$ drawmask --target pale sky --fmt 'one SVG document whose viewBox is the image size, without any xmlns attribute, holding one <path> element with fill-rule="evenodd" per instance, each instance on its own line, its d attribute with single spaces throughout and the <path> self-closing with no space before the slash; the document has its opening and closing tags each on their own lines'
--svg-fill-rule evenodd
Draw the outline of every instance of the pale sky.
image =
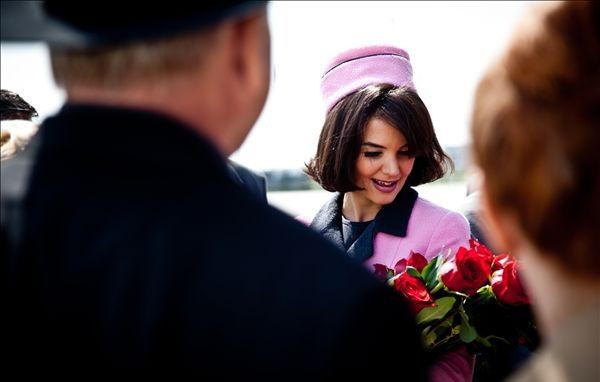
<svg viewBox="0 0 600 382">
<path fill-rule="evenodd" d="M 503 49 L 517 23 L 531 4 L 527 2 L 275 2 L 269 3 L 269 15 L 272 39 L 272 80 L 270 94 L 262 114 L 245 143 L 231 158 L 256 170 L 299 168 L 314 154 L 324 115 L 320 101 L 319 81 L 325 62 L 341 50 L 369 44 L 391 44 L 405 49 L 411 57 L 416 88 L 431 114 L 438 137 L 443 146 L 468 144 L 468 128 L 473 92 L 478 80 L 485 69 Z M 18 93 L 39 110 L 40 120 L 54 113 L 64 101 L 64 93 L 55 87 L 51 76 L 46 47 L 42 44 L 1 44 L 1 87 Z"/>
</svg>

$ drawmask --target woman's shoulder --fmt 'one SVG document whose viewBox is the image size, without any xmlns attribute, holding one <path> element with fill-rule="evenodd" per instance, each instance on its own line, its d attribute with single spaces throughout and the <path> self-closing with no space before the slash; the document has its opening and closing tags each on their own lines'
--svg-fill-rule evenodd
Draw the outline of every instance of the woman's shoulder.
<svg viewBox="0 0 600 382">
<path fill-rule="evenodd" d="M 434 219 L 437 220 L 441 219 L 458 220 L 467 222 L 467 221 L 463 214 L 457 211 L 449 209 L 421 197 L 418 197 L 414 205 L 413 210 L 413 218 L 416 217 L 426 218 L 428 220 Z"/>
<path fill-rule="evenodd" d="M 422 232 L 423 235 L 429 235 L 427 247 L 424 255 L 429 259 L 443 251 L 451 250 L 455 251 L 461 246 L 468 246 L 468 241 L 471 235 L 469 225 L 467 220 L 461 213 L 441 206 L 425 199 L 418 198 L 415 204 L 409 225 L 413 232 Z"/>
</svg>

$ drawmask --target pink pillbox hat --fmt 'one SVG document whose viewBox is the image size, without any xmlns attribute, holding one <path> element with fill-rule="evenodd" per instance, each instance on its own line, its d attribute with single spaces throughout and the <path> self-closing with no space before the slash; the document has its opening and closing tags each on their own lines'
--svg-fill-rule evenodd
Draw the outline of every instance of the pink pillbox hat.
<svg viewBox="0 0 600 382">
<path fill-rule="evenodd" d="M 412 81 L 412 68 L 408 53 L 402 49 L 390 46 L 369 46 L 347 50 L 339 54 L 330 61 L 325 70 L 321 80 L 321 91 L 325 107 L 326 114 L 345 96 L 369 85 L 385 83 L 400 87 L 404 86 L 416 90 Z"/>
</svg>

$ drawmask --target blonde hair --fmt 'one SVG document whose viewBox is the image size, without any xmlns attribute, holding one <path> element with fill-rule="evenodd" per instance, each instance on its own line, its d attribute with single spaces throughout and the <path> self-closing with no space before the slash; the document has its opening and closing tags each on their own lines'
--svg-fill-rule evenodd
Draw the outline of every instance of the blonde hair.
<svg viewBox="0 0 600 382">
<path fill-rule="evenodd" d="M 552 9 L 541 18 L 541 22 L 517 38 L 503 59 L 488 72 L 477 89 L 472 125 L 474 159 L 486 175 L 486 190 L 492 204 L 500 210 L 509 211 L 515 215 L 522 231 L 540 250 L 577 275 L 600 277 L 600 259 L 598 237 L 600 233 L 600 53 L 598 18 L 600 8 L 593 2 L 568 2 Z"/>
</svg>

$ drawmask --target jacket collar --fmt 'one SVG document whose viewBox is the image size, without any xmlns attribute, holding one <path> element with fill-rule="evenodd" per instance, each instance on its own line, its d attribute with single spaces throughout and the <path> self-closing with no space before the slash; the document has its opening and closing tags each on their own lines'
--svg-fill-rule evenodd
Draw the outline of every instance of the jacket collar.
<svg viewBox="0 0 600 382">
<path fill-rule="evenodd" d="M 415 203 L 419 193 L 411 187 L 405 186 L 391 204 L 383 207 L 375 218 L 376 230 L 377 232 L 381 232 L 400 237 L 406 237 L 408 224 Z"/>
<path fill-rule="evenodd" d="M 405 186 L 392 203 L 383 207 L 376 216 L 374 222 L 365 229 L 365 230 L 347 251 L 348 255 L 362 262 L 373 255 L 373 240 L 376 233 L 381 232 L 400 237 L 406 237 L 408 222 L 418 195 L 417 191 L 410 187 Z M 337 193 L 316 214 L 310 226 L 332 241 L 341 248 L 344 248 L 342 232 L 342 211 L 343 193 Z"/>
<path fill-rule="evenodd" d="M 211 144 L 189 127 L 167 116 L 144 110 L 77 104 L 66 104 L 57 115 L 46 120 L 40 130 L 42 147 L 37 161 L 42 167 L 46 163 L 52 163 L 66 173 L 77 174 L 77 177 L 100 181 L 107 178 L 124 177 L 138 181 L 149 180 L 167 185 L 176 178 L 179 182 L 201 184 L 217 179 L 232 180 L 231 174 L 222 155 Z"/>
</svg>

